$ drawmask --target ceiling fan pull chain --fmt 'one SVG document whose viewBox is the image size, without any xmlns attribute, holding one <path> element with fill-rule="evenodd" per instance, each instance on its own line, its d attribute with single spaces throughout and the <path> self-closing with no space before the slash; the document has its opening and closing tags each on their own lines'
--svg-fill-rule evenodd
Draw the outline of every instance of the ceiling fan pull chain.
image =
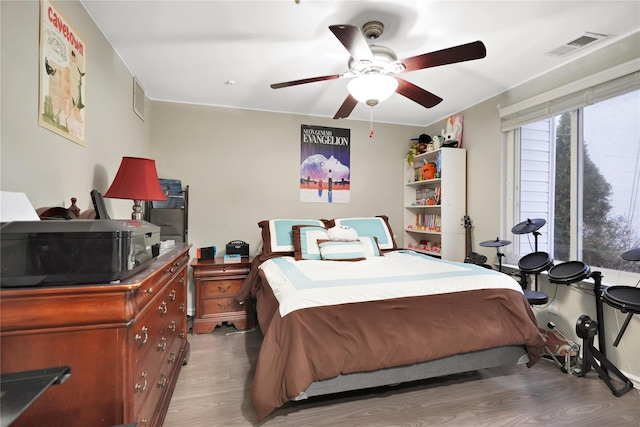
<svg viewBox="0 0 640 427">
<path fill-rule="evenodd" d="M 374 133 L 373 126 L 373 107 L 370 107 L 370 129 L 369 138 L 372 138 Z"/>
</svg>

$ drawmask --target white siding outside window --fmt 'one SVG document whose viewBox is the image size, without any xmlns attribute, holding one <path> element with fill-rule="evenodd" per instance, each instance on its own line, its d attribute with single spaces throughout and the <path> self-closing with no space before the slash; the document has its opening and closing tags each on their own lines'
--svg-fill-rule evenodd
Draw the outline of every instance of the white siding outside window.
<svg viewBox="0 0 640 427">
<path fill-rule="evenodd" d="M 550 171 L 554 170 L 553 166 L 555 131 L 555 126 L 551 117 L 540 121 L 522 126 L 521 131 L 520 199 L 520 223 L 528 219 L 541 218 L 548 222 L 553 217 L 553 199 L 554 177 Z M 530 233 L 525 235 L 521 235 L 516 239 L 519 243 L 516 256 L 522 256 L 535 251 L 535 237 Z M 552 230 L 546 225 L 539 230 L 538 243 L 538 251 L 550 253 L 549 241 L 552 241 Z"/>
</svg>

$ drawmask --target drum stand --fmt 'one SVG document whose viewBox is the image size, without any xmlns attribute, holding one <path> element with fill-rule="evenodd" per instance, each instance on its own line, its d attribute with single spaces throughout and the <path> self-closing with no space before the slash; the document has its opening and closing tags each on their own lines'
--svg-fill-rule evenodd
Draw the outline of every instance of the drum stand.
<svg viewBox="0 0 640 427">
<path fill-rule="evenodd" d="M 501 240 L 497 236 L 496 240 L 480 242 L 480 246 L 485 247 L 494 247 L 496 248 L 499 267 L 498 270 L 499 272 L 503 273 L 502 262 L 502 258 L 506 255 L 500 251 L 500 247 L 502 247 L 511 244 L 511 241 Z"/>
<path fill-rule="evenodd" d="M 588 315 L 583 315 L 578 318 L 576 326 L 576 332 L 579 337 L 583 339 L 583 356 L 581 370 L 579 376 L 585 376 L 592 366 L 601 378 L 616 397 L 620 397 L 629 391 L 633 389 L 633 383 L 607 359 L 603 352 L 604 346 L 601 351 L 595 348 L 593 344 L 594 338 L 601 326 L 598 322 L 593 321 Z M 620 389 L 615 388 L 608 374 L 607 369 L 609 370 L 617 377 L 626 384 Z"/>
<path fill-rule="evenodd" d="M 538 253 L 538 238 L 541 234 L 538 230 L 547 223 L 545 219 L 539 218 L 529 219 L 525 221 L 515 225 L 511 230 L 513 234 L 525 234 L 532 233 L 534 237 L 535 245 L 535 252 Z M 534 291 L 538 293 L 538 280 L 539 272 L 534 272 Z"/>
<path fill-rule="evenodd" d="M 538 237 L 542 234 L 536 230 L 532 233 L 534 237 L 534 251 L 538 253 Z M 538 289 L 538 278 L 539 274 L 537 271 L 534 275 L 534 289 L 537 293 Z"/>
</svg>

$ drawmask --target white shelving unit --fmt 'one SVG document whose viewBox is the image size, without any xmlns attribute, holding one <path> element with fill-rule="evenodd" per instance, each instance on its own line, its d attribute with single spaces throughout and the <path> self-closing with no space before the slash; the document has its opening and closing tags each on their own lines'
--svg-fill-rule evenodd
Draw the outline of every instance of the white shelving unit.
<svg viewBox="0 0 640 427">
<path fill-rule="evenodd" d="M 458 148 L 444 148 L 419 155 L 414 158 L 414 168 L 410 167 L 404 159 L 404 198 L 403 239 L 404 247 L 448 260 L 462 262 L 465 257 L 465 236 L 464 217 L 466 213 L 466 150 Z M 416 168 L 421 168 L 426 163 L 440 163 L 440 176 L 430 180 L 416 180 Z M 437 188 L 439 188 L 439 204 L 435 204 Z"/>
</svg>

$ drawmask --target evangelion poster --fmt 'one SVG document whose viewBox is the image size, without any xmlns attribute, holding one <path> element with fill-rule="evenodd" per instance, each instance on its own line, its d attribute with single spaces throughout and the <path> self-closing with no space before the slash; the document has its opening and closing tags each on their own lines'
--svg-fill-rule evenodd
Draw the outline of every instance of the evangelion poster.
<svg viewBox="0 0 640 427">
<path fill-rule="evenodd" d="M 300 189 L 300 201 L 305 202 L 330 203 L 349 203 L 350 199 L 350 129 L 346 129 L 301 125 Z"/>
<path fill-rule="evenodd" d="M 85 109 L 86 99 L 85 95 L 86 81 L 86 45 L 81 37 L 50 1 L 41 0 L 40 23 L 40 45 L 39 66 L 40 70 L 39 105 L 39 125 L 81 145 L 85 145 Z"/>
</svg>

